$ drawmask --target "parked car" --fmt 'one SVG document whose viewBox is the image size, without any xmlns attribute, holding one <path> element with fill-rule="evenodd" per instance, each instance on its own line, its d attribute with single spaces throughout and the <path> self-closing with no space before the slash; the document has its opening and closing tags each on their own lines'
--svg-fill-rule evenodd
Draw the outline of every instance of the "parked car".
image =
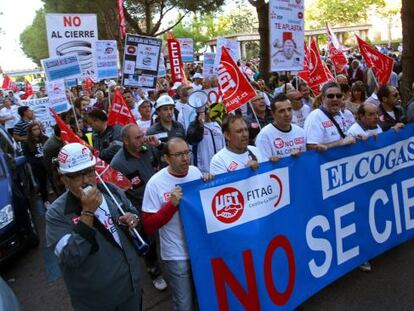
<svg viewBox="0 0 414 311">
<path fill-rule="evenodd" d="M 15 147 L 12 139 L 2 126 L 0 129 L 0 224 L 0 265 L 29 247 L 36 247 L 39 243 L 38 233 L 34 222 L 30 208 L 31 206 L 29 198 L 31 189 L 29 184 L 31 179 L 27 171 L 27 166 L 25 157 L 19 154 Z"/>
</svg>

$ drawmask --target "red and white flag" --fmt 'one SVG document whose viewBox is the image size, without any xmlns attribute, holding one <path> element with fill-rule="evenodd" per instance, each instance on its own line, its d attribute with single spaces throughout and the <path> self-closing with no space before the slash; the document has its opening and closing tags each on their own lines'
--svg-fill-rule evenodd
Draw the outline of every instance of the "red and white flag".
<svg viewBox="0 0 414 311">
<path fill-rule="evenodd" d="M 309 61 L 309 86 L 316 96 L 320 93 L 320 86 L 329 81 L 333 80 L 333 77 L 324 63 L 321 58 L 319 50 L 318 45 L 315 38 L 311 37 L 308 61 Z"/>
<path fill-rule="evenodd" d="M 29 81 L 26 80 L 25 83 L 25 93 L 20 97 L 24 100 L 29 99 L 34 95 L 33 89 Z"/>
<path fill-rule="evenodd" d="M 86 77 L 83 83 L 83 89 L 87 91 L 88 91 L 89 94 L 91 94 L 93 86 L 94 86 L 94 82 L 92 78 L 88 76 L 89 77 Z"/>
<path fill-rule="evenodd" d="M 113 99 L 109 110 L 108 119 L 108 125 L 111 126 L 118 124 L 122 126 L 132 123 L 137 123 L 129 107 L 126 103 L 118 87 L 115 91 Z"/>
<path fill-rule="evenodd" d="M 126 190 L 130 189 L 131 185 L 131 181 L 121 173 L 111 167 L 105 162 L 99 158 L 99 152 L 96 150 L 94 150 L 94 154 L 96 158 L 96 164 L 95 169 L 102 179 L 106 182 L 111 182 Z M 76 135 L 71 129 L 59 116 L 54 110 L 50 108 L 50 110 L 56 121 L 61 131 L 61 138 L 64 144 L 73 143 L 79 143 L 88 147 L 88 148 L 92 148 L 88 144 Z"/>
<path fill-rule="evenodd" d="M 171 75 L 173 83 L 177 82 L 181 82 L 183 85 L 187 85 L 187 81 L 181 57 L 181 52 L 180 45 L 178 40 L 173 38 L 168 38 L 167 41 L 168 52 L 169 58 Z"/>
<path fill-rule="evenodd" d="M 252 99 L 256 96 L 256 92 L 249 82 L 246 77 L 241 71 L 225 47 L 222 47 L 222 50 L 220 62 L 218 69 L 218 77 L 219 93 L 222 97 L 227 112 L 230 112 L 242 106 Z"/>
<path fill-rule="evenodd" d="M 356 35 L 357 42 L 359 46 L 360 51 L 368 67 L 371 68 L 378 82 L 379 86 L 388 84 L 391 74 L 393 70 L 394 60 L 378 51 L 377 49 L 371 46 Z"/>
<path fill-rule="evenodd" d="M 121 39 L 125 38 L 126 34 L 126 30 L 124 13 L 123 6 L 123 0 L 117 0 L 118 12 L 118 16 L 120 35 Z"/>
<path fill-rule="evenodd" d="M 2 85 L 2 89 L 8 90 L 12 90 L 14 92 L 18 92 L 19 90 L 19 89 L 16 84 L 16 83 L 12 81 L 8 75 L 4 75 L 3 83 Z"/>
<path fill-rule="evenodd" d="M 326 24 L 328 36 L 328 44 L 329 56 L 333 63 L 334 64 L 336 73 L 340 73 L 344 71 L 346 65 L 347 65 L 348 61 L 345 54 L 341 48 L 341 46 L 336 36 L 332 31 L 328 24 L 329 23 Z"/>
</svg>

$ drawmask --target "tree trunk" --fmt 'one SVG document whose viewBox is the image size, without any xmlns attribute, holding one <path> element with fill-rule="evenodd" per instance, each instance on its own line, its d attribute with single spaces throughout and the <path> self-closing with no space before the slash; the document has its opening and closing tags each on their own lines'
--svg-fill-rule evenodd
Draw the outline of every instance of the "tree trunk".
<svg viewBox="0 0 414 311">
<path fill-rule="evenodd" d="M 401 87 L 401 91 L 403 103 L 406 104 L 412 95 L 412 85 L 414 81 L 414 39 L 413 41 L 414 33 L 414 0 L 402 0 L 401 18 L 402 22 L 403 36 L 403 46 L 402 59 L 403 77 Z"/>
<path fill-rule="evenodd" d="M 269 22 L 269 3 L 265 3 L 264 1 L 260 1 L 263 2 L 256 6 L 256 10 L 258 15 L 259 28 L 258 29 L 260 37 L 260 64 L 259 68 L 260 72 L 260 76 L 268 83 L 270 75 L 270 53 Z"/>
</svg>

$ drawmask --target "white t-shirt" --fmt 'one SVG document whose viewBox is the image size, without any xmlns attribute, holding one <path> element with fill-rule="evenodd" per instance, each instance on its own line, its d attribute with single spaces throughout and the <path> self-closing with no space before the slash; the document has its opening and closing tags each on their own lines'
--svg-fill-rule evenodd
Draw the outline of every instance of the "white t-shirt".
<svg viewBox="0 0 414 311">
<path fill-rule="evenodd" d="M 14 128 L 14 125 L 18 122 L 19 118 L 17 112 L 18 106 L 14 105 L 9 109 L 7 107 L 3 107 L 0 111 L 0 117 L 4 118 L 7 117 L 13 116 L 14 118 L 7 121 L 5 121 L 5 129 L 7 130 L 11 128 Z"/>
<path fill-rule="evenodd" d="M 361 127 L 359 123 L 355 122 L 350 128 L 347 133 L 347 135 L 350 135 L 355 137 L 360 135 L 361 136 L 370 136 L 379 134 L 383 132 L 380 126 L 377 123 L 377 128 L 375 129 L 369 129 L 365 130 Z"/>
<path fill-rule="evenodd" d="M 141 118 L 141 116 L 138 110 L 138 106 L 137 103 L 134 103 L 134 107 L 132 108 L 130 108 L 130 110 L 133 115 L 136 121 L 137 120 Z"/>
<path fill-rule="evenodd" d="M 355 122 L 356 121 L 354 116 L 352 112 L 350 110 L 346 109 L 342 112 L 343 111 L 339 112 L 342 114 L 342 118 L 344 133 L 346 133 L 349 129 Z"/>
<path fill-rule="evenodd" d="M 326 116 L 324 112 L 319 109 L 314 109 L 308 116 L 305 121 L 304 130 L 305 130 L 306 142 L 308 144 L 325 144 L 338 141 L 342 139 L 342 138 L 333 122 Z M 344 125 L 340 113 L 334 117 L 338 124 L 341 128 L 344 133 L 347 133 L 344 130 Z"/>
<path fill-rule="evenodd" d="M 260 150 L 264 157 L 269 158 L 273 156 L 284 157 L 290 156 L 291 152 L 296 149 L 298 149 L 302 152 L 306 151 L 306 146 L 305 131 L 300 127 L 294 124 L 291 125 L 291 130 L 287 132 L 284 132 L 275 127 L 273 124 L 268 124 L 260 131 L 256 139 L 256 147 Z"/>
<path fill-rule="evenodd" d="M 247 146 L 250 151 L 247 151 L 241 154 L 235 153 L 231 151 L 226 147 L 221 150 L 213 156 L 210 166 L 210 173 L 214 175 L 220 174 L 245 168 L 247 164 L 252 159 L 250 152 L 255 156 L 256 156 L 258 163 L 268 161 L 255 146 Z"/>
<path fill-rule="evenodd" d="M 309 114 L 311 110 L 311 108 L 307 105 L 303 104 L 301 108 L 298 110 L 296 110 L 292 109 L 292 123 L 302 128 L 304 127 L 305 120 Z"/>
<path fill-rule="evenodd" d="M 179 184 L 199 179 L 203 176 L 202 175 L 199 169 L 190 165 L 188 173 L 185 177 L 175 177 L 168 172 L 168 167 L 162 169 L 151 177 L 147 184 L 145 189 L 142 207 L 142 212 L 152 213 L 156 213 L 170 200 L 170 193 L 174 187 Z M 179 212 L 176 212 L 169 222 L 159 229 L 161 258 L 164 260 L 185 260 L 189 258 L 188 252 L 184 236 L 183 228 Z"/>
<path fill-rule="evenodd" d="M 225 140 L 222 131 L 221 126 L 217 122 L 213 121 L 214 122 L 206 122 L 204 125 L 203 137 L 201 141 L 197 144 L 197 167 L 204 173 L 208 173 L 210 169 L 210 164 L 211 160 L 215 153 L 216 153 L 225 147 Z M 212 143 L 214 138 L 214 144 Z"/>
<path fill-rule="evenodd" d="M 137 123 L 138 127 L 142 129 L 144 131 L 144 135 L 145 134 L 147 130 L 151 127 L 151 120 L 142 121 L 144 120 L 140 119 L 138 119 L 136 123 Z"/>
<path fill-rule="evenodd" d="M 202 90 L 203 87 L 202 84 L 200 84 L 198 85 L 192 82 L 191 84 L 190 82 L 190 87 L 193 88 L 194 91 L 201 90 Z"/>
</svg>

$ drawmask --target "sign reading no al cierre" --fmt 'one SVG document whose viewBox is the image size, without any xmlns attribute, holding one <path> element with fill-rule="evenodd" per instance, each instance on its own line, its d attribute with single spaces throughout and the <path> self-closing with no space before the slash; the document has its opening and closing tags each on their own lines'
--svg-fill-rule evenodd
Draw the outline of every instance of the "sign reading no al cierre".
<svg viewBox="0 0 414 311">
<path fill-rule="evenodd" d="M 297 158 L 285 158 L 275 164 L 269 162 L 262 164 L 256 172 L 249 169 L 219 175 L 211 182 L 196 181 L 182 185 L 184 194 L 180 207 L 201 310 L 288 310 L 294 308 L 335 280 L 370 259 L 411 238 L 414 234 L 414 125 L 410 125 L 397 133 L 390 131 L 355 145 L 335 148 L 324 153 L 310 152 L 302 154 Z"/>
</svg>

